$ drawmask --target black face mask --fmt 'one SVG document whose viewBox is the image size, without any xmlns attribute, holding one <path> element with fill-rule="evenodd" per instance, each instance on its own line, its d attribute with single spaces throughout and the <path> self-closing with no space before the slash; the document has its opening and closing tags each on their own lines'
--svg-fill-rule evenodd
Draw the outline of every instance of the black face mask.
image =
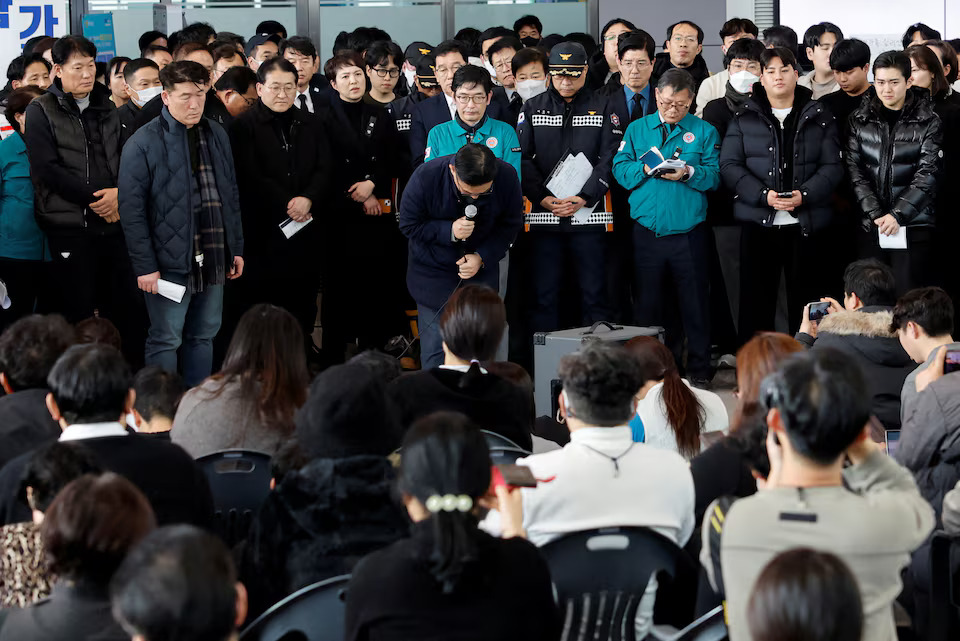
<svg viewBox="0 0 960 641">
<path fill-rule="evenodd" d="M 528 37 L 521 38 L 520 41 L 525 47 L 533 47 L 538 45 L 541 39 L 530 36 L 526 36 Z"/>
</svg>

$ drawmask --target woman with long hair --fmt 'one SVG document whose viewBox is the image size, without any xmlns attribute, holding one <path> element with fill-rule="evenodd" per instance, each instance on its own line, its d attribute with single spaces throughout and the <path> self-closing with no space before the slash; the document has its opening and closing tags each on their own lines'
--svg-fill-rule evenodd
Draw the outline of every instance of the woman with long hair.
<svg viewBox="0 0 960 641">
<path fill-rule="evenodd" d="M 404 440 L 398 486 L 410 518 L 414 521 L 411 537 L 364 558 L 355 568 L 347 594 L 345 639 L 352 641 L 375 638 L 382 641 L 420 639 L 484 639 L 536 641 L 555 641 L 560 636 L 560 621 L 547 565 L 516 524 L 523 522 L 517 492 L 498 491 L 498 498 L 513 505 L 499 504 L 509 538 L 497 539 L 479 530 L 480 501 L 489 493 L 491 478 L 490 452 L 480 431 L 464 415 L 440 411 L 416 422 Z"/>
<path fill-rule="evenodd" d="M 500 434 L 528 451 L 532 446 L 531 434 L 534 415 L 531 396 L 512 382 L 486 370 L 481 363 L 493 360 L 506 327 L 506 314 L 503 302 L 495 291 L 483 285 L 467 285 L 458 289 L 447 303 L 439 323 L 445 362 L 441 366 L 400 377 L 389 386 L 388 391 L 399 412 L 401 426 L 405 431 L 418 418 L 440 410 L 460 412 L 478 424 L 480 428 Z"/>
<path fill-rule="evenodd" d="M 737 403 L 731 423 L 731 433 L 691 460 L 691 468 L 695 489 L 695 515 L 699 526 L 706 508 L 716 499 L 722 496 L 744 497 L 756 493 L 756 477 L 765 477 L 769 470 L 765 447 L 766 432 L 765 415 L 760 409 L 759 398 L 761 381 L 769 374 L 775 371 L 781 362 L 789 356 L 804 349 L 803 345 L 791 337 L 780 333 L 768 332 L 757 334 L 737 352 Z"/>
<path fill-rule="evenodd" d="M 706 432 L 722 431 L 727 429 L 729 422 L 725 407 L 719 396 L 711 392 L 691 387 L 688 381 L 681 378 L 672 354 L 664 344 L 652 337 L 637 337 L 625 343 L 627 348 L 639 362 L 644 375 L 644 384 L 637 394 L 637 411 L 630 424 L 635 442 L 644 442 L 651 446 L 677 452 L 689 460 L 701 450 L 701 435 Z"/>
<path fill-rule="evenodd" d="M 224 449 L 240 448 L 275 454 L 294 431 L 294 412 L 305 402 L 309 380 L 300 325 L 294 316 L 282 308 L 266 304 L 257 304 L 243 315 L 232 338 L 221 370 L 184 395 L 176 414 L 171 432 L 172 440 L 183 447 L 195 458 Z"/>
</svg>

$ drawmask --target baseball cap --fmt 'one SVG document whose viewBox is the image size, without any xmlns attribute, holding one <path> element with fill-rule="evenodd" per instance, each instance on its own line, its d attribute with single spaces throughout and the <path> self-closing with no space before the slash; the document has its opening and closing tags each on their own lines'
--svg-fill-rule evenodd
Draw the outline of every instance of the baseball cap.
<svg viewBox="0 0 960 641">
<path fill-rule="evenodd" d="M 587 56 L 583 46 L 575 42 L 564 42 L 554 46 L 551 50 L 549 60 L 549 71 L 550 75 L 566 75 L 578 77 L 586 70 L 584 68 L 587 64 Z"/>
<path fill-rule="evenodd" d="M 257 47 L 267 42 L 273 42 L 279 45 L 281 38 L 275 34 L 256 34 L 247 41 L 244 51 L 247 57 L 251 56 Z"/>
<path fill-rule="evenodd" d="M 422 87 L 427 88 L 438 87 L 439 85 L 436 76 L 435 68 L 436 64 L 435 58 L 431 55 L 423 55 L 420 59 L 416 66 L 416 75 L 419 80 Z"/>
<path fill-rule="evenodd" d="M 434 47 L 425 42 L 417 41 L 408 45 L 404 52 L 404 59 L 412 64 L 412 65 L 417 66 L 423 57 L 432 53 Z"/>
<path fill-rule="evenodd" d="M 7 287 L 5 283 L 0 279 L 0 308 L 5 309 L 10 309 L 12 302 L 8 294 Z"/>
</svg>

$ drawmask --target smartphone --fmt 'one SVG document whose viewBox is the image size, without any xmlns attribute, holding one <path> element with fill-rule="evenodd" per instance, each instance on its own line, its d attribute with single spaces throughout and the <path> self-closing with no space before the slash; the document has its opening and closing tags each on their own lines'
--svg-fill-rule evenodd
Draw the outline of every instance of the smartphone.
<svg viewBox="0 0 960 641">
<path fill-rule="evenodd" d="M 885 443 L 888 456 L 895 457 L 899 444 L 901 430 L 885 430 Z"/>
<path fill-rule="evenodd" d="M 778 192 L 777 194 L 778 198 L 785 199 L 790 199 L 794 196 L 792 191 L 788 191 L 786 192 Z"/>
<path fill-rule="evenodd" d="M 534 488 L 538 485 L 537 479 L 533 475 L 529 467 L 512 464 L 498 464 L 493 466 L 492 471 L 492 486 L 505 485 L 509 488 L 517 488 L 521 487 Z"/>
<path fill-rule="evenodd" d="M 945 353 L 944 370 L 944 374 L 960 371 L 960 349 L 950 349 Z"/>
<path fill-rule="evenodd" d="M 808 317 L 810 321 L 818 321 L 828 314 L 830 303 L 828 302 L 811 302 L 809 305 Z"/>
</svg>

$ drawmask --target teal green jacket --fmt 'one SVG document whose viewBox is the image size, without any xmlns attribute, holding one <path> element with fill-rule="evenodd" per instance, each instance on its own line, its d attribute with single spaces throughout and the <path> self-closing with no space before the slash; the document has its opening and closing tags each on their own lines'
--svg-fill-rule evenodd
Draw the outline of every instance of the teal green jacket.
<svg viewBox="0 0 960 641">
<path fill-rule="evenodd" d="M 705 220 L 707 204 L 705 192 L 716 189 L 720 184 L 719 163 L 720 140 L 716 128 L 689 113 L 678 123 L 663 143 L 659 111 L 630 123 L 613 163 L 613 174 L 619 184 L 629 191 L 630 215 L 641 225 L 662 236 L 688 232 Z M 685 183 L 647 176 L 639 159 L 655 145 L 666 158 L 672 156 L 677 148 L 681 150 L 679 158 L 693 168 L 694 174 Z"/>
<path fill-rule="evenodd" d="M 473 142 L 486 145 L 493 152 L 495 156 L 513 166 L 519 178 L 521 170 L 521 149 L 516 132 L 510 125 L 487 116 L 474 135 Z M 425 161 L 457 153 L 467 142 L 467 131 L 456 119 L 434 126 L 428 134 Z"/>
<path fill-rule="evenodd" d="M 30 175 L 30 170 L 23 138 L 19 133 L 13 133 L 0 143 L 0 257 L 14 259 L 41 261 L 50 261 L 51 259 L 45 235 L 38 227 L 34 217 L 34 190 Z"/>
</svg>

